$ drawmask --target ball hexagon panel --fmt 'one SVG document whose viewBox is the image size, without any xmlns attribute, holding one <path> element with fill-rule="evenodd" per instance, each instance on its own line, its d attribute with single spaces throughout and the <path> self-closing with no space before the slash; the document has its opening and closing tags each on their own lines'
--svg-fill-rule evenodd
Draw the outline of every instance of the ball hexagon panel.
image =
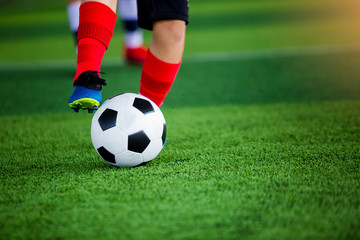
<svg viewBox="0 0 360 240">
<path fill-rule="evenodd" d="M 144 114 L 147 114 L 155 111 L 152 105 L 149 101 L 149 100 L 137 97 L 136 96 L 133 103 L 133 107 L 137 109 Z"/>
<path fill-rule="evenodd" d="M 145 120 L 144 122 L 143 129 L 150 139 L 153 140 L 160 139 L 162 135 L 163 131 L 163 125 L 165 120 L 161 118 L 159 118 L 159 114 L 153 113 L 152 113 L 145 116 Z"/>
<path fill-rule="evenodd" d="M 102 146 L 102 137 L 103 131 L 98 123 L 98 121 L 94 120 L 94 117 L 93 120 L 91 124 L 91 138 L 93 145 L 95 148 L 96 149 Z"/>
<path fill-rule="evenodd" d="M 144 131 L 140 131 L 129 135 L 128 138 L 128 145 L 127 149 L 134 152 L 141 153 L 146 149 L 150 142 L 150 140 Z"/>
<path fill-rule="evenodd" d="M 144 115 L 140 112 L 131 106 L 127 107 L 129 108 L 122 109 L 124 110 L 118 113 L 118 115 L 116 125 L 120 130 L 127 134 L 131 134 L 140 131 L 142 127 L 144 124 Z"/>
<path fill-rule="evenodd" d="M 140 165 L 142 162 L 143 164 L 143 159 L 142 154 L 137 153 L 128 151 L 123 151 L 125 152 L 120 153 L 115 156 L 116 164 L 117 166 L 124 167 L 132 167 Z"/>
<path fill-rule="evenodd" d="M 115 156 L 113 154 L 103 147 L 101 147 L 97 149 L 97 151 L 102 158 L 108 162 L 114 164 L 116 164 Z"/>
<path fill-rule="evenodd" d="M 117 128 L 111 128 L 111 129 L 102 133 L 102 146 L 103 146 L 110 152 L 115 155 L 126 150 L 127 150 L 128 141 L 128 136 L 119 129 Z"/>
<path fill-rule="evenodd" d="M 163 147 L 162 141 L 161 139 L 157 139 L 159 140 L 151 141 L 149 145 L 142 153 L 143 157 L 143 161 L 146 162 L 153 160 L 160 152 L 161 151 Z"/>
<path fill-rule="evenodd" d="M 125 93 L 127 94 L 122 94 L 116 95 L 110 98 L 109 99 L 109 103 L 107 107 L 109 108 L 118 110 L 119 113 L 120 111 L 120 109 L 125 108 L 132 105 L 132 103 L 134 96 L 131 95 L 133 94 Z"/>
<path fill-rule="evenodd" d="M 116 125 L 117 116 L 118 112 L 112 109 L 106 108 L 108 109 L 105 109 L 103 113 L 102 113 L 98 119 L 99 124 L 103 131 L 105 131 L 110 128 L 115 127 Z"/>
</svg>

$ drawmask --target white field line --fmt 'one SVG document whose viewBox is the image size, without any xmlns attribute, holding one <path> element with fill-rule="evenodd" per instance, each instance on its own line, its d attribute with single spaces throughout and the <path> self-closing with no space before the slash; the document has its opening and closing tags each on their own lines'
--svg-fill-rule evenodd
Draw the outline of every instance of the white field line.
<svg viewBox="0 0 360 240">
<path fill-rule="evenodd" d="M 194 63 L 215 62 L 238 61 L 253 59 L 264 59 L 286 57 L 327 55 L 360 51 L 360 46 L 348 46 L 340 45 L 338 46 L 319 46 L 299 47 L 295 47 L 271 49 L 247 50 L 230 52 L 214 52 L 202 53 L 184 56 L 183 63 Z M 55 70 L 60 69 L 75 69 L 76 65 L 75 59 L 70 59 L 66 60 L 49 60 L 43 61 L 21 62 L 0 62 L 0 71 L 14 71 L 35 70 L 37 69 L 42 70 L 51 69 Z M 102 65 L 105 66 L 122 66 L 126 63 L 119 57 L 113 57 L 111 58 L 104 58 Z"/>
<path fill-rule="evenodd" d="M 255 59 L 264 59 L 285 57 L 308 56 L 327 55 L 360 51 L 360 46 L 348 46 L 342 45 L 340 46 L 321 46 L 299 47 L 295 47 L 272 49 L 250 50 L 237 51 L 233 52 L 225 52 L 203 53 L 195 54 L 191 56 L 184 58 L 184 62 L 189 62 L 193 63 L 198 62 L 216 62 L 237 61 Z"/>
</svg>

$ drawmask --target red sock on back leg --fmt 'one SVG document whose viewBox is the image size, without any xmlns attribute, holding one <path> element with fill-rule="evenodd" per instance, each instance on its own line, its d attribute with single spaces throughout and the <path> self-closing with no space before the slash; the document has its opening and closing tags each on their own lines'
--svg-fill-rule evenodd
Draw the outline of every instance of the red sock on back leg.
<svg viewBox="0 0 360 240">
<path fill-rule="evenodd" d="M 100 67 L 103 56 L 108 47 L 113 34 L 113 32 L 116 20 L 116 15 L 107 5 L 97 2 L 84 2 L 80 7 L 80 13 L 78 33 L 78 41 L 77 71 L 74 80 L 84 71 L 100 71 Z"/>
<path fill-rule="evenodd" d="M 139 93 L 144 96 L 147 97 L 160 107 L 161 106 L 175 79 L 181 64 L 181 62 L 176 64 L 170 63 L 165 62 L 157 58 L 148 50 L 142 70 L 140 85 L 140 89 Z"/>
</svg>

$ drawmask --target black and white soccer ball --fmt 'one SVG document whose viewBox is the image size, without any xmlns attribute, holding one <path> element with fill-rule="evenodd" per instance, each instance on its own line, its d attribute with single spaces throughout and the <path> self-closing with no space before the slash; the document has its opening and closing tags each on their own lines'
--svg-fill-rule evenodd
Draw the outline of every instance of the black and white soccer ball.
<svg viewBox="0 0 360 240">
<path fill-rule="evenodd" d="M 164 116 L 158 106 L 149 99 L 141 95 L 130 93 L 125 93 L 110 98 L 103 103 L 101 107 L 97 110 L 92 119 L 91 128 L 91 137 L 93 145 L 100 156 L 106 161 L 112 165 L 120 167 L 134 167 L 153 160 L 160 152 L 165 144 L 166 134 L 166 124 Z"/>
</svg>

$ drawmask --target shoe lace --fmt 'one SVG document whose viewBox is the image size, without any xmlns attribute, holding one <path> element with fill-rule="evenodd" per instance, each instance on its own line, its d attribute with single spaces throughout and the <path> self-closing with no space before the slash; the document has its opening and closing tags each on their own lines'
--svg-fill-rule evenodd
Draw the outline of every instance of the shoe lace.
<svg viewBox="0 0 360 240">
<path fill-rule="evenodd" d="M 102 90 L 102 86 L 106 86 L 106 80 L 102 78 L 99 77 L 99 74 L 105 74 L 104 72 L 92 71 L 85 71 L 78 77 L 74 83 L 74 86 L 83 86 L 90 89 L 98 90 Z"/>
</svg>

